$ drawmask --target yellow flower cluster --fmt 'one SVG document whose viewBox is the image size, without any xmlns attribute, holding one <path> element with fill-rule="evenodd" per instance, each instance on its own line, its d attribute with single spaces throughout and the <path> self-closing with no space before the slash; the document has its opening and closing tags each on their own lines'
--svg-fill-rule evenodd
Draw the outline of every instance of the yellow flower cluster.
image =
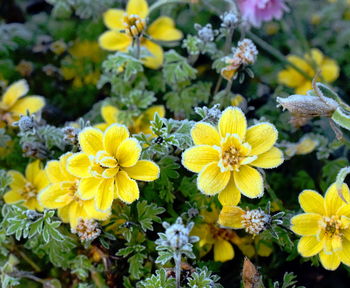
<svg viewBox="0 0 350 288">
<path fill-rule="evenodd" d="M 312 89 L 312 79 L 316 74 L 319 69 L 320 73 L 320 76 L 325 82 L 330 83 L 334 82 L 339 76 L 339 67 L 335 61 L 327 57 L 325 57 L 321 51 L 317 49 L 311 49 L 310 53 L 305 54 L 304 58 L 294 55 L 290 55 L 286 58 L 296 66 L 310 76 L 309 79 L 291 67 L 281 71 L 278 75 L 278 80 L 280 83 L 292 88 L 294 88 L 296 94 L 304 95 L 307 91 Z"/>
<path fill-rule="evenodd" d="M 67 153 L 61 156 L 59 160 L 49 161 L 44 169 L 40 169 L 40 164 L 38 160 L 29 164 L 26 170 L 25 176 L 15 170 L 9 172 L 13 180 L 10 186 L 10 190 L 4 196 L 6 203 L 14 203 L 24 199 L 24 205 L 30 209 L 43 210 L 43 208 L 58 209 L 58 215 L 65 222 L 69 222 L 72 228 L 76 227 L 80 219 L 90 219 L 103 220 L 109 217 L 113 200 L 117 198 L 127 203 L 131 203 L 139 198 L 139 189 L 136 180 L 145 181 L 153 181 L 159 177 L 159 168 L 154 162 L 146 160 L 139 160 L 142 148 L 136 139 L 130 137 L 128 129 L 122 125 L 112 124 L 104 132 L 96 128 L 85 128 L 79 135 L 79 143 L 82 151 L 77 153 Z"/>
<path fill-rule="evenodd" d="M 103 51 L 99 47 L 98 42 L 86 41 L 76 41 L 71 48 L 68 49 L 69 55 L 64 58 L 62 62 L 62 66 L 60 69 L 61 74 L 65 80 L 73 80 L 73 87 L 79 88 L 85 85 L 96 85 L 100 77 L 100 70 L 99 64 L 102 59 Z"/>
<path fill-rule="evenodd" d="M 311 190 L 304 190 L 299 196 L 299 202 L 305 213 L 294 216 L 291 220 L 291 229 L 298 235 L 302 236 L 298 244 L 298 252 L 304 257 L 310 257 L 318 254 L 323 267 L 329 270 L 335 270 L 342 262 L 350 267 L 350 204 L 350 192 L 347 185 L 343 184 L 341 188 L 341 192 L 347 202 L 346 204 L 339 196 L 336 184 L 332 184 L 328 189 L 324 197 L 315 191 Z"/>
<path fill-rule="evenodd" d="M 99 43 L 102 48 L 109 51 L 127 51 L 129 47 L 133 45 L 135 38 L 138 38 L 140 42 L 140 46 L 145 48 L 150 52 L 151 56 L 146 57 L 143 59 L 145 66 L 153 69 L 157 69 L 163 64 L 163 48 L 153 41 L 174 41 L 182 39 L 182 32 L 175 28 L 175 23 L 170 17 L 162 16 L 157 19 L 147 28 L 145 19 L 148 15 L 148 4 L 146 0 L 129 0 L 127 4 L 126 11 L 119 9 L 110 9 L 105 12 L 103 16 L 104 23 L 110 30 L 102 34 L 99 39 Z M 149 37 L 143 37 L 146 33 Z"/>
</svg>

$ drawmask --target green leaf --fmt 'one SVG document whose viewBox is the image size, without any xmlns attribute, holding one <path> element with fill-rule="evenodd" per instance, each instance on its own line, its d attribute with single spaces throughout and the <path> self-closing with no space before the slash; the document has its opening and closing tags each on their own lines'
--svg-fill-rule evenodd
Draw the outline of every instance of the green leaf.
<svg viewBox="0 0 350 288">
<path fill-rule="evenodd" d="M 333 114 L 331 118 L 336 124 L 345 129 L 350 130 L 350 112 L 347 111 L 340 107 L 339 106 Z"/>
<path fill-rule="evenodd" d="M 141 226 L 142 230 L 146 232 L 148 230 L 153 231 L 153 222 L 161 223 L 161 218 L 157 215 L 164 213 L 165 209 L 162 207 L 157 207 L 157 205 L 153 203 L 149 204 L 145 201 L 141 201 L 137 203 L 138 222 Z"/>
</svg>

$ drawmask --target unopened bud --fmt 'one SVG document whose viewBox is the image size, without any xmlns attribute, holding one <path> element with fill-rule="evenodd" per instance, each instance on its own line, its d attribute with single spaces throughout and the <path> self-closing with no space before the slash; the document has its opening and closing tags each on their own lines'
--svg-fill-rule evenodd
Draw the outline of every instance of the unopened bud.
<svg viewBox="0 0 350 288">
<path fill-rule="evenodd" d="M 291 95 L 290 97 L 284 98 L 277 97 L 277 101 L 283 108 L 288 110 L 291 114 L 299 116 L 303 118 L 309 118 L 321 116 L 330 117 L 339 105 L 336 101 L 330 98 L 326 97 L 321 98 L 317 96 L 305 95 Z"/>
</svg>

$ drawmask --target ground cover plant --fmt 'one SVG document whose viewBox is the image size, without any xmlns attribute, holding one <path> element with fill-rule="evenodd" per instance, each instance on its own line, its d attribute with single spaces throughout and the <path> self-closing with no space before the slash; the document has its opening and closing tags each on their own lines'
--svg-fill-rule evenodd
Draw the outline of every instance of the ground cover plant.
<svg viewBox="0 0 350 288">
<path fill-rule="evenodd" d="M 350 137 L 350 1 L 346 0 L 90 0 L 5 0 L 0 3 L 0 278 L 2 287 L 88 288 L 99 287 L 153 288 L 270 287 L 348 287 L 350 276 L 350 191 L 348 186 Z"/>
</svg>

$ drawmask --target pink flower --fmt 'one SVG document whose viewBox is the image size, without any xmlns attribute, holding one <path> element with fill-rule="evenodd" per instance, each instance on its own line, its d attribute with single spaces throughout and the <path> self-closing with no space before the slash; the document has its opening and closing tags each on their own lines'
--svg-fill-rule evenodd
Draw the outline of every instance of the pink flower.
<svg viewBox="0 0 350 288">
<path fill-rule="evenodd" d="M 283 12 L 289 10 L 285 4 L 285 0 L 238 0 L 238 4 L 241 12 L 243 20 L 248 22 L 252 25 L 256 27 L 260 27 L 262 22 L 266 21 L 270 21 L 273 19 L 281 19 Z"/>
</svg>

